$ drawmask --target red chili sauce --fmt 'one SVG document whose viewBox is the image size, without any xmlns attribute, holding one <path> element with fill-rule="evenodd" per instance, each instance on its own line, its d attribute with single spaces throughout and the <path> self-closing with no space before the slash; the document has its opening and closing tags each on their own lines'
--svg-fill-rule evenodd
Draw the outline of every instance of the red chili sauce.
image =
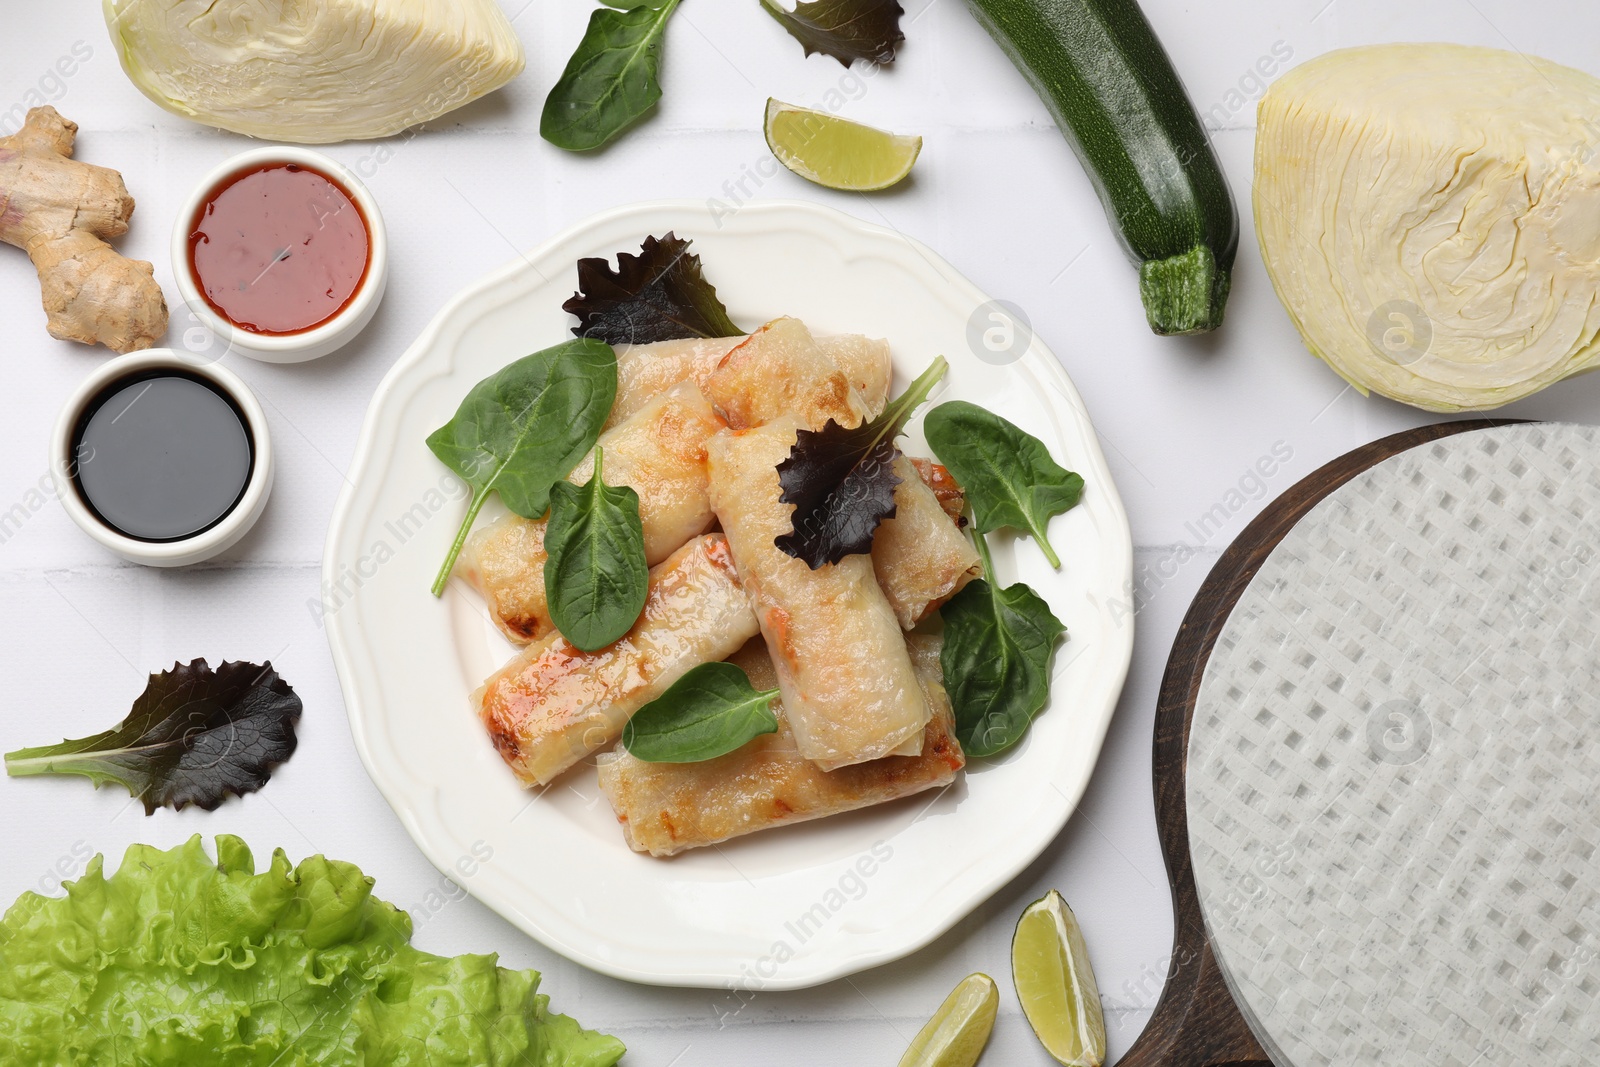
<svg viewBox="0 0 1600 1067">
<path fill-rule="evenodd" d="M 353 197 L 334 179 L 302 165 L 273 163 L 228 179 L 208 196 L 190 227 L 189 256 L 193 274 L 208 304 L 231 324 L 257 334 L 288 335 L 308 331 L 330 320 L 348 305 L 362 286 L 370 263 L 370 237 L 367 222 Z"/>
</svg>

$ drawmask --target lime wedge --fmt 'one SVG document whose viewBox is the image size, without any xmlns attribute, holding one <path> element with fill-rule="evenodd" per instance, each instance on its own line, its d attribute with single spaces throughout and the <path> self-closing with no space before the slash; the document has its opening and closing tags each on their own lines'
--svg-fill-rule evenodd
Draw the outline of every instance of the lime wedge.
<svg viewBox="0 0 1600 1067">
<path fill-rule="evenodd" d="M 1013 981 L 1025 1014 L 1040 1041 L 1053 1058 L 1067 1067 L 1102 1067 L 1106 1054 L 1106 1034 L 1099 994 L 1080 927 L 1062 896 L 1053 890 L 1027 908 L 1017 923 L 1012 946 Z"/>
<path fill-rule="evenodd" d="M 887 188 L 907 177 L 923 145 L 921 137 L 896 135 L 815 110 L 804 109 L 769 98 L 765 119 L 765 135 L 769 147 L 779 161 L 793 172 L 813 182 L 832 189 L 848 191 L 873 191 Z"/>
<path fill-rule="evenodd" d="M 973 973 L 959 983 L 928 1022 L 918 1033 L 899 1062 L 899 1067 L 974 1067 L 987 1042 L 996 1018 L 998 1003 L 998 990 L 992 978 L 982 973 Z"/>
</svg>

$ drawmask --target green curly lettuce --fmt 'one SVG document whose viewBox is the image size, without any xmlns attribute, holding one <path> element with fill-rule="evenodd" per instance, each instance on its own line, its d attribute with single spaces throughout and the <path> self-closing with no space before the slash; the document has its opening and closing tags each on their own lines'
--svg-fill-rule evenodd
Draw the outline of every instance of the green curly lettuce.
<svg viewBox="0 0 1600 1067">
<path fill-rule="evenodd" d="M 227 1067 L 438 1067 L 446 1064 L 533 1067 L 611 1067 L 623 1055 L 623 1043 L 548 1011 L 536 971 L 499 968 L 495 954 L 440 957 L 413 948 L 410 916 L 371 894 L 373 881 L 352 864 L 312 856 L 293 869 L 282 849 L 273 853 L 270 869 L 257 875 L 249 848 L 240 838 L 219 834 L 213 862 L 196 836 L 170 852 L 134 844 L 116 873 L 106 878 L 98 855 L 62 899 L 24 893 L 0 921 L 0 1061 L 9 1067 L 125 1064 Z"/>
</svg>

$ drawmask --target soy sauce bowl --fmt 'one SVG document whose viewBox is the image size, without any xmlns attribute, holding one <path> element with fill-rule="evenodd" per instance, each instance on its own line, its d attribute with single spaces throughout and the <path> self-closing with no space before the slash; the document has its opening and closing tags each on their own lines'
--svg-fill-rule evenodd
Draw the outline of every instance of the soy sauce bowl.
<svg viewBox="0 0 1600 1067">
<path fill-rule="evenodd" d="M 167 349 L 152 349 L 121 356 L 102 365 L 77 387 L 61 410 L 53 430 L 50 447 L 50 468 L 57 496 L 74 522 L 99 543 L 130 562 L 157 567 L 180 567 L 209 559 L 238 542 L 260 517 L 269 496 L 274 476 L 274 461 L 268 426 L 262 407 L 241 379 L 218 364 Z M 249 466 L 231 506 L 195 532 L 172 537 L 134 537 L 115 526 L 97 510 L 84 488 L 85 469 L 96 460 L 92 449 L 79 446 L 90 418 L 123 385 L 133 386 L 143 379 L 178 377 L 205 387 L 228 403 L 243 429 L 249 453 Z M 132 409 L 137 396 L 113 421 Z"/>
<path fill-rule="evenodd" d="M 355 338 L 371 320 L 383 296 L 388 277 L 389 250 L 385 226 L 376 199 L 352 171 L 325 154 L 298 147 L 274 146 L 247 151 L 229 159 L 204 176 L 184 203 L 177 216 L 171 238 L 171 253 L 174 275 L 187 309 L 200 326 L 213 335 L 203 345 L 208 354 L 234 351 L 262 362 L 294 363 L 312 360 L 336 351 Z M 190 240 L 205 206 L 242 178 L 256 171 L 279 166 L 295 166 L 326 177 L 356 205 L 368 237 L 368 257 L 364 274 L 347 303 L 329 318 L 297 332 L 263 333 L 233 323 L 208 300 L 192 259 Z"/>
</svg>

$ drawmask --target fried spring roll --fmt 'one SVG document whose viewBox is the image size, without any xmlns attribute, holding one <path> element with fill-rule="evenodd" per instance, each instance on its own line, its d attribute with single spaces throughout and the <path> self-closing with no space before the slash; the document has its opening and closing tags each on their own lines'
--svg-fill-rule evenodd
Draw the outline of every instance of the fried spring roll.
<svg viewBox="0 0 1600 1067">
<path fill-rule="evenodd" d="M 651 570 L 646 607 L 632 629 L 617 643 L 595 652 L 582 652 L 555 633 L 523 650 L 472 695 L 473 703 L 497 750 L 523 783 L 541 786 L 588 755 L 613 743 L 632 714 L 696 665 L 725 659 L 758 632 L 756 621 L 739 582 L 726 539 L 716 533 L 697 538 Z"/>
<path fill-rule="evenodd" d="M 906 637 L 916 677 L 934 713 L 926 727 L 920 756 L 895 756 L 826 772 L 799 754 L 781 702 L 773 703 L 780 729 L 719 758 L 692 764 L 645 763 L 619 748 L 598 758 L 600 787 L 612 805 L 630 848 L 661 857 L 758 831 L 860 809 L 952 783 L 966 760 L 953 733 L 953 717 L 941 682 L 938 636 L 910 635 Z M 730 659 L 745 669 L 756 688 L 771 688 L 777 683 L 774 667 L 764 644 L 757 638 Z"/>
<path fill-rule="evenodd" d="M 706 382 L 705 394 L 733 430 L 755 428 L 782 416 L 793 414 L 804 428 L 819 430 L 831 419 L 846 427 L 855 427 L 872 415 L 865 397 L 853 384 L 850 377 L 813 338 L 809 330 L 797 319 L 785 317 L 768 322 L 726 355 Z"/>
<path fill-rule="evenodd" d="M 892 367 L 889 344 L 886 340 L 854 334 L 815 337 L 816 342 L 827 357 L 843 371 L 866 402 L 868 417 L 876 417 L 886 407 L 892 375 Z"/>
<path fill-rule="evenodd" d="M 742 341 L 742 337 L 695 338 L 617 347 L 618 385 L 616 398 L 606 428 L 622 423 L 654 399 L 682 382 L 703 380 L 728 352 Z"/>
<path fill-rule="evenodd" d="M 781 503 L 776 467 L 795 443 L 798 422 L 790 415 L 753 430 L 718 432 L 708 445 L 712 501 L 772 655 L 798 751 L 827 770 L 895 754 L 916 754 L 931 711 L 915 679 L 896 615 L 878 584 L 869 555 L 854 555 L 816 570 L 776 547 L 774 538 L 790 530 L 792 505 Z"/>
<path fill-rule="evenodd" d="M 723 424 L 693 382 L 683 382 L 641 408 L 625 422 L 603 433 L 597 445 L 605 452 L 604 474 L 608 484 L 629 486 L 638 492 L 647 563 L 654 565 L 709 528 L 714 519 L 709 503 L 705 443 Z M 519 644 L 540 638 L 551 632 L 544 582 L 544 519 L 530 520 L 511 514 L 472 534 L 461 555 L 457 571 L 483 595 L 492 620 L 509 639 Z M 592 454 L 567 477 L 579 485 L 593 477 Z"/>
<path fill-rule="evenodd" d="M 625 421 L 608 429 L 597 443 L 606 451 L 608 484 L 630 486 L 639 493 L 647 560 L 652 566 L 711 525 L 703 444 L 723 424 L 693 380 L 670 381 L 674 373 L 707 378 L 730 346 L 743 338 L 663 342 L 633 347 L 619 358 L 619 408 L 664 381 L 668 390 L 634 409 Z M 512 643 L 525 644 L 551 633 L 544 583 L 544 522 L 509 515 L 473 534 L 462 552 L 457 572 L 483 595 L 491 620 Z M 853 334 L 823 340 L 800 364 L 774 349 L 770 364 L 759 372 L 746 356 L 741 385 L 762 392 L 805 396 L 836 390 L 840 369 L 826 353 L 837 353 L 852 361 L 869 392 L 861 398 L 869 411 L 882 409 L 889 376 L 887 344 Z M 567 479 L 580 484 L 592 475 L 592 459 L 586 459 Z"/>
<path fill-rule="evenodd" d="M 788 411 L 798 416 L 800 427 L 817 431 L 830 418 L 849 428 L 870 415 L 843 386 L 840 372 L 800 322 L 785 317 L 768 324 L 730 352 L 707 382 L 707 395 L 735 431 L 761 425 Z M 945 512 L 948 502 L 920 478 L 921 469 L 903 456 L 894 467 L 901 480 L 895 492 L 896 517 L 882 523 L 875 535 L 872 554 L 876 576 L 902 628 L 913 628 L 932 608 L 954 594 L 977 571 L 977 551 Z M 925 464 L 947 492 L 954 487 L 956 514 L 960 511 L 959 489 L 942 466 Z M 769 377 L 792 384 L 786 389 L 772 389 Z"/>
<path fill-rule="evenodd" d="M 980 571 L 980 562 L 976 549 L 947 511 L 947 501 L 923 477 L 924 471 L 948 491 L 955 484 L 943 467 L 924 462 L 919 464 L 902 455 L 895 461 L 894 470 L 901 480 L 894 492 L 896 515 L 881 522 L 874 534 L 871 555 L 876 576 L 902 628 L 909 630 Z M 961 503 L 957 500 L 955 513 L 959 516 Z"/>
<path fill-rule="evenodd" d="M 674 340 L 618 348 L 618 394 L 606 427 L 619 424 L 650 401 L 678 383 L 692 379 L 704 390 L 711 375 L 730 350 L 746 341 L 744 337 Z M 887 341 L 849 334 L 817 338 L 817 345 L 845 373 L 866 400 L 872 415 L 883 409 L 892 372 Z"/>
<path fill-rule="evenodd" d="M 471 533 L 463 548 L 454 571 L 482 595 L 491 620 L 507 639 L 521 646 L 552 632 L 543 577 L 546 554 L 544 548 L 545 520 L 530 520 L 511 514 Z"/>
</svg>

